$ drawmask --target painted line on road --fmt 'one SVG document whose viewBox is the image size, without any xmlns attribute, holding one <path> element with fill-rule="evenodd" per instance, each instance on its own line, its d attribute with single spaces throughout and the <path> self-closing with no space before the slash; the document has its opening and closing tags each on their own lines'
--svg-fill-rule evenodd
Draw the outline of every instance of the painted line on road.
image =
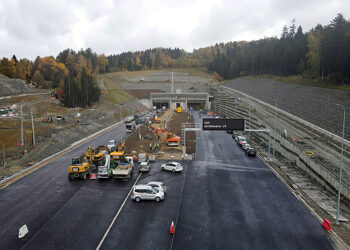
<svg viewBox="0 0 350 250">
<path fill-rule="evenodd" d="M 69 147 L 59 152 L 44 159 L 38 163 L 19 172 L 1 181 L 0 182 L 0 189 L 4 188 L 20 179 L 29 174 L 39 169 L 44 166 L 50 162 L 67 153 L 75 149 L 97 137 L 102 135 L 108 132 L 121 124 L 124 121 L 119 122 L 99 131 L 94 134 L 83 139 L 78 141 L 80 143 L 75 142 Z"/>
<path fill-rule="evenodd" d="M 320 223 L 321 225 L 323 221 L 322 219 L 307 203 L 302 197 L 296 194 L 296 193 L 288 184 L 278 173 L 262 156 L 262 155 L 257 154 L 257 155 L 265 164 L 265 165 L 269 167 L 274 174 L 290 191 L 310 212 Z M 343 248 L 340 249 L 350 249 L 350 247 L 341 239 L 339 235 L 338 235 L 332 230 L 329 232 L 337 243 Z"/>
<path fill-rule="evenodd" d="M 106 231 L 103 237 L 96 248 L 96 250 L 99 250 L 101 247 L 103 243 L 108 235 L 116 220 L 126 203 L 132 191 L 134 186 L 135 186 L 142 174 L 142 172 L 140 172 L 140 173 L 130 190 L 123 202 L 113 219 Z"/>
<path fill-rule="evenodd" d="M 186 171 L 184 179 L 184 183 L 182 189 L 180 200 L 178 208 L 177 213 L 175 220 L 174 226 L 175 228 L 175 232 L 176 233 L 177 224 L 180 208 L 181 207 L 183 194 L 186 181 L 187 174 L 188 168 L 188 160 L 187 162 Z M 173 246 L 173 242 L 174 240 L 175 234 L 174 234 L 173 233 L 170 247 L 170 250 L 171 250 Z"/>
</svg>

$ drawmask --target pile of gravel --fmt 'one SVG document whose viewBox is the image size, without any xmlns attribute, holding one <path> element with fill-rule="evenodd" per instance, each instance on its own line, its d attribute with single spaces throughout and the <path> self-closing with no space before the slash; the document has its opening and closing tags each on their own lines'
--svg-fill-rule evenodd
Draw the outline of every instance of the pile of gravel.
<svg viewBox="0 0 350 250">
<path fill-rule="evenodd" d="M 28 86 L 23 80 L 19 79 L 12 79 L 0 74 L 0 96 L 7 96 L 23 94 L 38 92 L 37 89 L 32 89 L 28 87 Z"/>
</svg>

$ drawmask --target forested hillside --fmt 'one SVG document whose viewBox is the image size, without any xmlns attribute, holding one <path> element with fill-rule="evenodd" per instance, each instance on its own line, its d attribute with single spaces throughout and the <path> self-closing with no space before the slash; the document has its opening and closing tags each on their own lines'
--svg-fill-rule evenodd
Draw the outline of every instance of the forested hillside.
<svg viewBox="0 0 350 250">
<path fill-rule="evenodd" d="M 249 42 L 244 41 L 223 43 L 204 48 L 196 49 L 190 53 L 178 48 L 156 48 L 143 51 L 129 52 L 106 56 L 104 54 L 98 55 L 90 49 L 82 50 L 76 52 L 70 49 L 63 50 L 56 58 L 51 56 L 42 58 L 37 57 L 34 62 L 27 59 L 17 60 L 15 54 L 11 59 L 3 58 L 0 62 L 0 73 L 12 78 L 19 78 L 29 82 L 33 82 L 40 88 L 56 88 L 60 99 L 66 107 L 89 106 L 99 100 L 99 91 L 97 85 L 97 73 L 103 73 L 121 71 L 132 71 L 167 68 L 206 68 L 211 72 L 215 72 L 225 79 L 249 75 L 273 75 L 286 76 L 299 74 L 312 79 L 321 79 L 332 83 L 343 84 L 350 84 L 350 21 L 345 19 L 342 14 L 338 14 L 327 26 L 318 25 L 308 32 L 304 33 L 301 26 L 297 27 L 294 19 L 289 26 L 284 26 L 280 38 L 272 37 Z"/>
</svg>

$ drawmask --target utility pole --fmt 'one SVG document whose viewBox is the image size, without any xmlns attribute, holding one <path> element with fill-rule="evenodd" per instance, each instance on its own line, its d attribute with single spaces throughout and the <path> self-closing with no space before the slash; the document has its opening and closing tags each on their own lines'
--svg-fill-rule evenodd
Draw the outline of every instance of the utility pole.
<svg viewBox="0 0 350 250">
<path fill-rule="evenodd" d="M 23 130 L 23 116 L 22 103 L 20 106 L 20 111 L 21 119 L 20 117 L 21 132 L 21 143 L 22 147 L 24 145 Z"/>
<path fill-rule="evenodd" d="M 122 121 L 122 111 L 121 104 L 119 105 L 120 111 L 120 121 Z"/>
<path fill-rule="evenodd" d="M 343 120 L 342 137 L 341 153 L 340 164 L 339 180 L 338 189 L 337 209 L 336 218 L 336 223 L 338 226 L 339 222 L 340 204 L 341 189 L 342 175 L 342 167 L 343 153 L 344 145 L 345 121 L 345 117 L 346 113 L 345 106 L 338 104 L 335 105 L 342 107 L 344 109 Z"/>
<path fill-rule="evenodd" d="M 5 147 L 4 143 L 2 148 L 3 152 L 3 165 L 6 165 L 6 158 L 5 151 Z"/>
<path fill-rule="evenodd" d="M 276 142 L 277 126 L 277 119 L 276 115 L 277 111 L 277 100 L 275 100 L 275 106 L 276 104 L 275 108 L 274 121 L 274 140 L 273 155 L 273 159 L 275 158 L 275 154 Z"/>
<path fill-rule="evenodd" d="M 248 105 L 249 111 L 248 110 L 249 124 L 249 135 L 248 136 L 250 140 L 250 131 L 251 127 L 250 118 L 250 108 Z"/>
<path fill-rule="evenodd" d="M 35 136 L 34 123 L 33 118 L 32 105 L 30 109 L 31 113 L 31 118 L 32 132 L 32 141 L 34 147 L 36 143 L 35 142 Z"/>
<path fill-rule="evenodd" d="M 172 76 L 171 80 L 172 84 L 171 89 L 171 93 L 175 92 L 173 90 L 173 73 L 172 71 Z"/>
</svg>

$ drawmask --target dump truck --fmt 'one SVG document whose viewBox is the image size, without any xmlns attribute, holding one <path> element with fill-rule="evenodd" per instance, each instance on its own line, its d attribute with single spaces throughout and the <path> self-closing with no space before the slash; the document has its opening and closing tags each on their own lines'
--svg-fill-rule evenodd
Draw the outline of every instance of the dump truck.
<svg viewBox="0 0 350 250">
<path fill-rule="evenodd" d="M 123 158 L 125 154 L 125 141 L 119 145 L 117 146 L 119 147 L 112 147 L 110 154 L 110 155 L 113 160 L 118 162 L 122 156 Z"/>
<path fill-rule="evenodd" d="M 116 178 L 125 180 L 129 180 L 133 172 L 133 168 L 134 166 L 133 161 L 133 157 L 129 156 L 125 156 L 127 157 L 122 157 L 119 162 L 114 169 L 112 167 L 112 174 L 113 178 Z"/>
<path fill-rule="evenodd" d="M 97 168 L 97 178 L 101 179 L 102 178 L 110 178 L 112 176 L 112 172 L 110 168 L 111 161 L 110 160 L 110 155 L 106 155 L 105 159 L 101 161 L 99 166 Z"/>
<path fill-rule="evenodd" d="M 131 122 L 126 124 L 126 132 L 129 133 L 133 132 L 136 128 L 136 124 L 135 121 L 133 121 Z"/>
<path fill-rule="evenodd" d="M 161 123 L 161 120 L 157 115 L 154 120 L 154 123 Z"/>
<path fill-rule="evenodd" d="M 83 156 L 79 157 L 72 158 L 72 163 L 68 168 L 69 172 L 68 176 L 69 180 L 72 180 L 77 178 L 84 179 L 84 180 L 89 176 L 91 175 L 91 167 L 89 163 L 87 162 L 83 162 Z"/>
</svg>

